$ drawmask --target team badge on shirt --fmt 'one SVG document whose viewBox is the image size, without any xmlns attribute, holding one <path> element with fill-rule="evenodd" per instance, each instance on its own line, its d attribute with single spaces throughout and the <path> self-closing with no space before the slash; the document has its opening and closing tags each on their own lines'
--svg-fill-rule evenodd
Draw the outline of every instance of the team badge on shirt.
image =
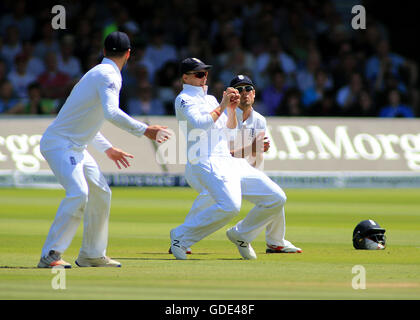
<svg viewBox="0 0 420 320">
<path fill-rule="evenodd" d="M 113 90 L 111 91 L 115 91 L 116 93 L 117 89 L 114 83 L 110 83 L 107 88 Z"/>
</svg>

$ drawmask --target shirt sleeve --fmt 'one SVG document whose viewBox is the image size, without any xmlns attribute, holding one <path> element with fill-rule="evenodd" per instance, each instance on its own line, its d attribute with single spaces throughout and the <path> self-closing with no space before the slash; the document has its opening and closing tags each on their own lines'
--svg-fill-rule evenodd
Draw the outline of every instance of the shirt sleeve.
<svg viewBox="0 0 420 320">
<path fill-rule="evenodd" d="M 98 132 L 93 139 L 91 143 L 98 151 L 103 152 L 112 147 L 112 144 L 99 132 Z"/>
<path fill-rule="evenodd" d="M 97 82 L 97 88 L 100 98 L 104 114 L 104 118 L 116 126 L 136 136 L 142 137 L 148 126 L 145 124 L 132 118 L 129 116 L 119 108 L 119 90 L 117 85 L 110 75 L 106 74 L 101 74 Z"/>
<path fill-rule="evenodd" d="M 177 113 L 182 115 L 185 120 L 194 128 L 200 129 L 207 130 L 215 123 L 209 112 L 202 113 L 200 109 L 193 100 L 187 99 L 182 97 L 178 97 L 175 101 L 175 108 Z"/>
</svg>

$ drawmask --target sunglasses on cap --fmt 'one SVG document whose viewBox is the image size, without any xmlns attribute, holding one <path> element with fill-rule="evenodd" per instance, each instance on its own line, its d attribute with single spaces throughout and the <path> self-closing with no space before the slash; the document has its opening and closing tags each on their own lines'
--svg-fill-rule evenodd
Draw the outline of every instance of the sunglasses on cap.
<svg viewBox="0 0 420 320">
<path fill-rule="evenodd" d="M 240 94 L 244 89 L 247 92 L 249 92 L 253 90 L 254 89 L 253 86 L 248 85 L 246 86 L 239 86 L 234 88 L 237 89 Z"/>
<path fill-rule="evenodd" d="M 201 71 L 199 72 L 191 72 L 186 74 L 193 74 L 195 77 L 200 79 L 204 77 L 205 76 L 207 76 L 208 72 Z"/>
</svg>

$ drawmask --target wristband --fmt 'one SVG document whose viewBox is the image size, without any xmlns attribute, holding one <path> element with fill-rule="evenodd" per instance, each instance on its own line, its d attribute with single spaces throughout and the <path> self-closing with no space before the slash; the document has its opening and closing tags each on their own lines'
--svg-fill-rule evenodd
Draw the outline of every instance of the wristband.
<svg viewBox="0 0 420 320">
<path fill-rule="evenodd" d="M 219 118 L 221 114 L 221 113 L 215 109 L 212 111 L 215 112 L 218 116 Z"/>
</svg>

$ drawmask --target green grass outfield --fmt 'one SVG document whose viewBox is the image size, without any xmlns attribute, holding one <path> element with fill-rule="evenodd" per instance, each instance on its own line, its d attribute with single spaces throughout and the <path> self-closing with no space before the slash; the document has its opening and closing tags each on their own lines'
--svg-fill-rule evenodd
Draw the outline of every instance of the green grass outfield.
<svg viewBox="0 0 420 320">
<path fill-rule="evenodd" d="M 65 271 L 66 290 L 53 290 L 52 285 L 55 275 L 48 269 L 36 269 L 40 252 L 57 207 L 64 194 L 64 190 L 0 189 L 0 299 L 156 299 L 160 300 L 189 299 L 277 299 L 420 299 L 420 190 L 387 189 L 383 190 L 285 190 L 288 196 L 286 207 L 286 238 L 305 251 L 301 254 L 265 254 L 265 245 L 263 232 L 252 244 L 259 258 L 253 261 L 241 260 L 235 246 L 225 237 L 225 229 L 241 219 L 252 206 L 244 200 L 242 212 L 229 225 L 194 245 L 189 261 L 178 261 L 168 253 L 170 229 L 182 222 L 196 195 L 193 190 L 186 188 L 114 188 L 110 221 L 108 255 L 122 262 L 123 268 L 79 268 L 73 264 L 81 245 L 82 224 L 64 258 L 75 267 Z M 355 251 L 351 244 L 352 232 L 357 223 L 368 218 L 374 219 L 387 230 L 388 247 L 383 251 Z M 352 267 L 362 265 L 366 271 L 366 290 L 352 288 Z"/>
</svg>

